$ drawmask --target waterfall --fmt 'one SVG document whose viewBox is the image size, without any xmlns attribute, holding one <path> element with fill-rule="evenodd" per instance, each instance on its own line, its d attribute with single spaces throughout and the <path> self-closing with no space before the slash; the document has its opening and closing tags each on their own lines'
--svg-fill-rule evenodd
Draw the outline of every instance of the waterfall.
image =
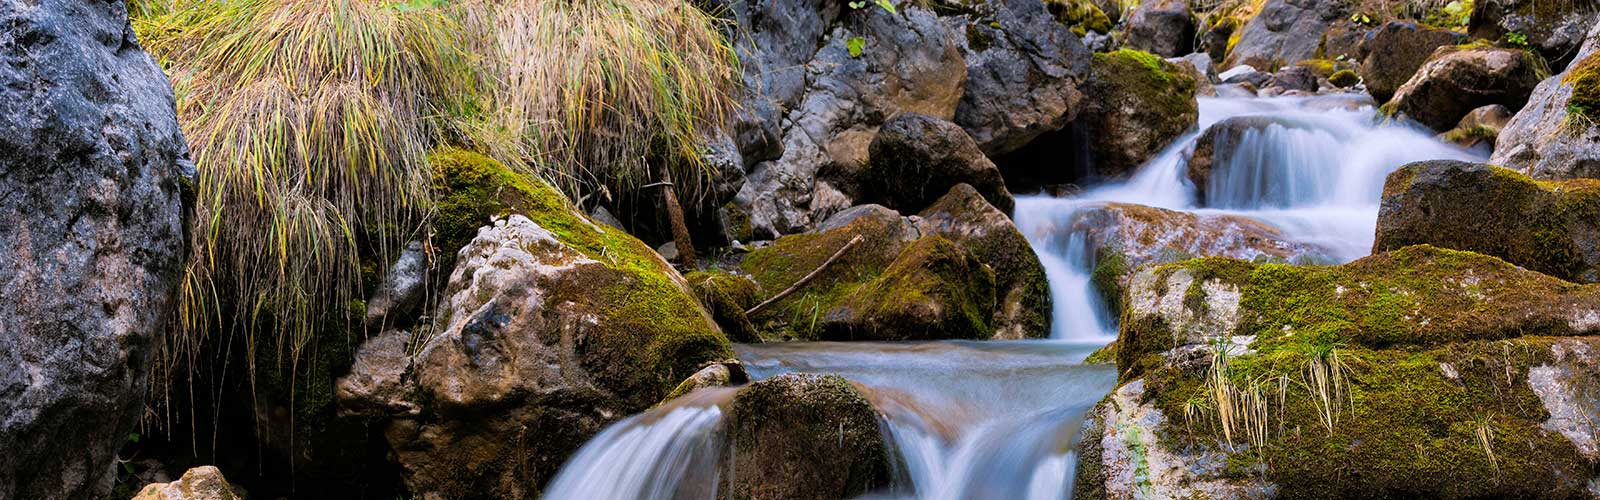
<svg viewBox="0 0 1600 500">
<path fill-rule="evenodd" d="M 784 343 L 735 346 L 753 380 L 789 372 L 836 373 L 858 383 L 883 418 L 884 431 L 898 462 L 895 485 L 872 498 L 934 500 L 1069 499 L 1074 482 L 1077 441 L 1084 414 L 1117 384 L 1115 367 L 1081 363 L 1090 352 L 1116 337 L 1116 315 L 1105 306 L 1091 279 L 1099 244 L 1078 221 L 1087 208 L 1114 201 L 1198 213 L 1248 217 L 1278 228 L 1284 238 L 1330 249 L 1337 260 L 1348 261 L 1367 255 L 1372 244 L 1384 176 L 1408 162 L 1433 159 L 1482 160 L 1473 153 L 1436 141 L 1428 133 L 1375 121 L 1374 109 L 1348 107 L 1349 97 L 1200 99 L 1200 126 L 1168 147 L 1127 180 L 1094 187 L 1072 197 L 1019 196 L 1013 217 L 1045 267 L 1053 302 L 1052 341 Z M 550 499 L 715 499 L 726 448 L 722 408 L 733 398 L 733 388 L 697 392 L 610 426 L 575 455 L 544 493 Z M 1187 158 L 1205 129 L 1225 119 L 1249 116 L 1265 116 L 1278 123 L 1242 132 L 1234 148 L 1213 165 L 1204 206 L 1187 175 Z"/>
</svg>

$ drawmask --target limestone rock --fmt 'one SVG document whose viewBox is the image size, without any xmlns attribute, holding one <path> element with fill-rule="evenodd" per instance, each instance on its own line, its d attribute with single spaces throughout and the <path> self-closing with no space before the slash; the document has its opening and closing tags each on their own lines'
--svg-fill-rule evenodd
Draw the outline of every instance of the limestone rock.
<svg viewBox="0 0 1600 500">
<path fill-rule="evenodd" d="M 180 194 L 183 171 L 194 172 L 175 115 L 173 93 L 159 66 L 140 47 L 128 22 L 125 3 L 60 0 L 0 0 L 0 59 L 0 161 L 0 321 L 0 451 L 0 498 L 105 498 L 110 496 L 116 471 L 115 453 L 138 422 L 146 395 L 152 348 L 172 325 L 185 250 Z"/>
<path fill-rule="evenodd" d="M 219 470 L 213 466 L 201 466 L 186 471 L 179 480 L 168 483 L 147 484 L 132 500 L 242 500 L 245 495 L 236 491 L 234 486 L 230 485 Z"/>
<path fill-rule="evenodd" d="M 968 131 L 986 155 L 1002 155 L 1023 148 L 1042 135 L 1062 129 L 1079 114 L 1083 97 L 1080 87 L 1088 77 L 1090 53 L 1068 27 L 1059 22 L 1045 7 L 1058 4 L 1029 0 L 996 0 L 974 4 L 975 14 L 944 17 L 945 22 L 959 40 L 966 40 L 961 46 L 966 66 L 966 80 L 960 102 L 955 110 L 954 121 Z"/>
<path fill-rule="evenodd" d="M 1088 87 L 1091 104 L 1079 124 L 1087 135 L 1096 139 L 1088 143 L 1088 161 L 1094 175 L 1109 178 L 1118 178 L 1129 174 L 1177 138 L 1194 127 L 1198 118 L 1195 79 L 1176 66 L 1148 53 L 1123 49 L 1112 53 L 1094 54 L 1092 75 Z"/>
<path fill-rule="evenodd" d="M 1336 22 L 1349 16 L 1348 7 L 1344 0 L 1269 0 L 1245 26 L 1223 66 L 1228 67 L 1245 64 L 1260 68 L 1277 68 L 1316 57 L 1324 34 Z"/>
</svg>

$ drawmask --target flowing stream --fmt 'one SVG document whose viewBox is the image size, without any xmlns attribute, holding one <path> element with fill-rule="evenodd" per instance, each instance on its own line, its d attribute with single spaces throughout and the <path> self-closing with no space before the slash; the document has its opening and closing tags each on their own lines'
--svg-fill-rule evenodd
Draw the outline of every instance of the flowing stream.
<svg viewBox="0 0 1600 500">
<path fill-rule="evenodd" d="M 1068 229 L 1084 208 L 1109 202 L 1130 203 L 1191 212 L 1228 214 L 1252 218 L 1279 228 L 1287 239 L 1326 247 L 1341 263 L 1369 254 L 1385 175 L 1408 162 L 1433 159 L 1483 160 L 1481 155 L 1438 142 L 1429 135 L 1403 126 L 1377 124 L 1373 108 L 1352 106 L 1349 96 L 1254 99 L 1200 99 L 1199 128 L 1177 141 L 1125 181 L 1095 186 L 1072 198 L 1019 197 L 1013 219 L 1029 239 L 1046 270 L 1053 301 L 1051 340 L 1027 341 L 884 343 L 781 343 L 735 346 L 753 380 L 791 372 L 836 373 L 857 383 L 883 417 L 883 430 L 899 463 L 893 487 L 871 498 L 1060 500 L 1070 498 L 1076 467 L 1076 442 L 1084 414 L 1115 386 L 1114 367 L 1082 364 L 1090 352 L 1116 337 L 1116 319 L 1092 288 L 1093 244 L 1088 234 Z M 545 491 L 550 499 L 712 499 L 724 473 L 717 465 L 727 449 L 721 430 L 723 410 L 734 395 L 734 389 L 703 390 L 613 425 L 579 450 Z M 1241 132 L 1232 154 L 1215 162 L 1203 207 L 1187 174 L 1186 159 L 1201 131 L 1225 119 L 1249 116 L 1269 117 L 1273 124 Z"/>
</svg>

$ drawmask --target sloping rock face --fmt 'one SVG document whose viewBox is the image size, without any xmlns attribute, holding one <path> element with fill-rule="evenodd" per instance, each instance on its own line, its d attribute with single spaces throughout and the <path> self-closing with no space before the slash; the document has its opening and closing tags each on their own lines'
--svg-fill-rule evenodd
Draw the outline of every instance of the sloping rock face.
<svg viewBox="0 0 1600 500">
<path fill-rule="evenodd" d="M 1590 283 L 1600 282 L 1600 180 L 1587 179 L 1558 182 L 1538 182 L 1512 170 L 1492 166 L 1452 161 L 1431 161 L 1410 164 L 1390 174 L 1386 181 L 1373 251 L 1380 252 L 1417 244 L 1426 244 L 1492 255 L 1524 267 L 1570 281 Z"/>
<path fill-rule="evenodd" d="M 965 131 L 953 123 L 917 113 L 903 113 L 886 122 L 869 145 L 869 159 L 863 174 L 861 192 L 866 201 L 880 203 L 892 209 L 909 212 L 922 210 L 956 186 L 966 184 L 978 189 L 990 203 L 1003 212 L 1009 213 L 1015 205 L 998 168 L 989 160 Z"/>
<path fill-rule="evenodd" d="M 883 434 L 879 429 L 878 412 L 850 382 L 836 375 L 801 374 L 781 375 L 751 384 L 735 396 L 727 417 L 731 452 L 727 488 L 719 493 L 719 498 L 732 499 L 753 498 L 787 500 L 853 498 L 890 484 L 891 464 Z"/>
<path fill-rule="evenodd" d="M 1589 31 L 1587 40 L 1574 63 L 1562 73 L 1544 80 L 1534 90 L 1527 103 L 1504 128 L 1498 138 L 1491 163 L 1520 170 L 1539 179 L 1600 178 L 1600 22 Z"/>
<path fill-rule="evenodd" d="M 1369 92 L 1378 103 L 1387 102 L 1401 86 L 1406 83 L 1439 47 L 1455 45 L 1463 42 L 1463 36 L 1447 30 L 1426 28 L 1413 23 L 1391 21 L 1368 33 L 1359 45 L 1358 51 L 1361 58 L 1360 72 Z"/>
<path fill-rule="evenodd" d="M 1585 35 L 1600 21 L 1600 7 L 1592 2 L 1573 1 L 1544 2 L 1532 0 L 1497 0 L 1474 3 L 1467 33 L 1472 37 L 1493 40 L 1505 40 L 1507 33 L 1517 33 L 1526 38 L 1527 43 L 1536 49 L 1558 69 L 1565 67 L 1584 42 Z"/>
<path fill-rule="evenodd" d="M 1399 89 L 1383 109 L 1390 114 L 1400 113 L 1440 132 L 1449 130 L 1472 109 L 1491 104 L 1500 104 L 1512 110 L 1520 110 L 1541 79 L 1538 64 L 1529 53 L 1518 49 L 1444 47 L 1435 51 L 1428 61 Z"/>
<path fill-rule="evenodd" d="M 1166 57 L 1175 57 L 1187 55 L 1194 51 L 1195 27 L 1188 2 L 1184 0 L 1161 0 L 1145 2 L 1139 5 L 1127 22 L 1124 43 L 1125 47 L 1152 53 Z"/>
<path fill-rule="evenodd" d="M 1177 138 L 1195 126 L 1198 118 L 1195 79 L 1176 65 L 1148 53 L 1125 49 L 1114 52 L 1094 54 L 1091 80 L 1086 87 L 1090 100 L 1082 119 L 1074 125 L 1094 139 L 1086 144 L 1089 164 L 1094 175 L 1107 178 L 1118 178 L 1129 174 Z"/>
<path fill-rule="evenodd" d="M 1336 22 L 1349 16 L 1348 7 L 1344 0 L 1269 0 L 1259 13 L 1247 23 L 1223 66 L 1225 68 L 1243 64 L 1268 70 L 1315 58 L 1324 33 Z"/>
<path fill-rule="evenodd" d="M 511 193 L 516 213 L 485 227 L 461 250 L 430 331 L 409 344 L 412 355 L 398 355 L 393 336 L 380 336 L 361 348 L 351 375 L 339 381 L 340 404 L 345 410 L 393 418 L 385 432 L 400 464 L 407 489 L 422 496 L 536 498 L 538 489 L 580 445 L 609 423 L 652 406 L 705 363 L 733 357 L 727 340 L 690 292 L 684 279 L 641 241 L 585 218 L 549 186 L 524 184 L 505 176 L 499 191 Z"/>
<path fill-rule="evenodd" d="M 837 11 L 838 5 L 792 6 L 780 0 L 749 3 L 748 23 L 760 23 L 758 40 L 773 40 L 773 46 L 748 48 L 752 51 L 776 50 L 782 57 L 771 58 L 789 62 L 807 46 L 814 55 L 794 63 L 805 68 L 798 81 L 791 79 L 778 83 L 780 92 L 769 94 L 773 113 L 749 129 L 768 130 L 767 140 L 740 146 L 763 154 L 743 154 L 752 171 L 733 202 L 747 213 L 754 236 L 767 238 L 803 231 L 835 212 L 854 205 L 849 196 L 827 176 L 853 184 L 856 170 L 867 158 L 867 147 L 881 123 L 900 112 L 915 112 L 946 119 L 953 118 L 966 76 L 966 68 L 956 43 L 960 38 L 928 11 L 911 5 L 896 15 L 879 8 L 842 12 L 834 24 L 826 14 Z M 813 27 L 810 20 L 791 19 L 779 16 L 814 17 L 824 12 L 822 28 Z M 864 47 L 852 55 L 851 40 L 860 40 Z M 818 178 L 822 169 L 833 169 L 830 175 Z M 777 66 L 767 66 L 776 71 L 791 71 Z M 761 147 L 774 142 L 776 147 Z"/>
<path fill-rule="evenodd" d="M 186 471 L 179 480 L 168 483 L 147 484 L 132 500 L 242 500 L 245 496 L 240 493 L 225 479 L 220 470 L 213 466 L 201 466 Z"/>
<path fill-rule="evenodd" d="M 137 45 L 122 2 L 34 1 L 0 1 L 0 59 L 0 248 L 0 291 L 0 446 L 0 498 L 107 498 L 115 477 L 115 453 L 137 421 L 146 389 L 150 351 L 173 313 L 184 250 L 180 186 L 186 147 L 175 117 L 173 92 L 159 67 Z"/>
<path fill-rule="evenodd" d="M 1508 497 L 1589 498 L 1600 457 L 1591 443 L 1600 430 L 1591 417 L 1600 406 L 1600 340 L 1600 287 L 1574 285 L 1479 254 L 1415 246 L 1331 267 L 1254 264 L 1224 259 L 1201 259 L 1141 271 L 1128 292 L 1117 354 L 1124 385 L 1092 411 L 1082 443 L 1078 492 L 1086 498 L 1133 498 L 1153 491 L 1174 497 L 1243 498 Z"/>
<path fill-rule="evenodd" d="M 967 68 L 967 79 L 953 120 L 971 134 L 986 154 L 1001 155 L 1021 149 L 1042 135 L 1062 129 L 1080 113 L 1083 95 L 1079 87 L 1088 77 L 1091 54 L 1072 31 L 1046 8 L 1048 3 L 1036 0 L 997 0 L 975 3 L 970 14 L 945 17 L 943 21 L 958 33 L 964 33 L 962 48 Z"/>
<path fill-rule="evenodd" d="M 807 340 L 894 340 L 960 338 L 1026 338 L 1048 336 L 1048 288 L 1042 266 L 1015 225 L 968 185 L 960 185 L 919 215 L 907 217 L 883 206 L 867 205 L 850 208 L 825 221 L 815 232 L 784 237 L 750 254 L 739 265 L 761 284 L 764 300 L 800 281 L 856 237 L 861 239 L 802 289 L 749 318 L 776 336 Z"/>
</svg>

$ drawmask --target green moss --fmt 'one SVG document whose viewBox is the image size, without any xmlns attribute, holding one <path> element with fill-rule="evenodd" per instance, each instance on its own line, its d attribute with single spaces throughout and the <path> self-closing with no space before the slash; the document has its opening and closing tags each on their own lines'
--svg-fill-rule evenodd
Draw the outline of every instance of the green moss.
<svg viewBox="0 0 1600 500">
<path fill-rule="evenodd" d="M 804 340 L 815 340 L 821 336 L 822 315 L 836 305 L 857 288 L 880 275 L 906 245 L 898 239 L 900 219 L 868 216 L 859 218 L 842 228 L 827 232 L 792 235 L 778 239 L 770 246 L 751 252 L 739 267 L 761 284 L 763 301 L 787 288 L 818 267 L 853 238 L 860 236 L 863 240 L 798 292 L 751 318 L 762 330 Z"/>
<path fill-rule="evenodd" d="M 1360 77 L 1353 71 L 1349 69 L 1341 69 L 1333 73 L 1328 77 L 1330 82 L 1335 85 L 1342 88 L 1348 88 L 1360 83 Z"/>
<path fill-rule="evenodd" d="M 567 284 L 550 292 L 550 303 L 569 303 L 597 313 L 597 321 L 580 350 L 585 368 L 621 394 L 627 394 L 643 408 L 655 402 L 704 362 L 733 357 L 726 338 L 708 323 L 706 313 L 676 279 L 676 273 L 646 244 L 618 229 L 593 222 L 579 212 L 562 194 L 543 182 L 517 174 L 500 163 L 476 153 L 445 148 L 429 156 L 435 170 L 436 213 L 435 230 L 439 244 L 451 256 L 475 235 L 477 228 L 495 217 L 513 213 L 524 215 L 578 253 L 599 263 L 601 268 L 575 272 Z M 436 318 L 445 325 L 450 318 Z"/>
<path fill-rule="evenodd" d="M 993 272 L 964 248 L 938 235 L 919 239 L 904 250 L 880 276 L 856 289 L 839 304 L 846 311 L 848 330 L 840 330 L 837 325 L 826 329 L 823 338 L 831 340 L 873 339 L 880 340 L 987 339 L 993 332 L 991 320 L 995 304 Z"/>
<path fill-rule="evenodd" d="M 1130 271 L 1125 253 L 1107 248 L 1103 248 L 1097 254 L 1096 266 L 1091 273 L 1091 281 L 1109 310 L 1117 313 L 1122 310 L 1121 299 L 1124 293 L 1123 282 Z"/>
<path fill-rule="evenodd" d="M 1567 103 L 1567 109 L 1570 114 L 1580 118 L 1589 124 L 1600 123 L 1600 54 L 1594 54 L 1574 64 L 1562 81 L 1573 88 L 1571 96 Z"/>
<path fill-rule="evenodd" d="M 1327 59 L 1311 59 L 1299 61 L 1296 65 L 1307 68 L 1319 77 L 1326 78 L 1330 78 L 1333 74 L 1341 69 L 1338 61 Z"/>
<path fill-rule="evenodd" d="M 760 287 L 750 278 L 719 270 L 696 271 L 685 276 L 693 292 L 731 339 L 740 342 L 759 342 L 755 328 L 746 316 L 745 311 L 760 302 Z"/>
<path fill-rule="evenodd" d="M 1046 7 L 1054 16 L 1057 21 L 1072 28 L 1078 36 L 1082 36 L 1089 31 L 1105 34 L 1111 32 L 1113 23 L 1102 9 L 1089 0 L 1046 0 Z"/>
<path fill-rule="evenodd" d="M 1115 364 L 1118 350 L 1116 341 L 1113 342 L 1091 353 L 1084 361 L 1085 364 Z"/>
</svg>

